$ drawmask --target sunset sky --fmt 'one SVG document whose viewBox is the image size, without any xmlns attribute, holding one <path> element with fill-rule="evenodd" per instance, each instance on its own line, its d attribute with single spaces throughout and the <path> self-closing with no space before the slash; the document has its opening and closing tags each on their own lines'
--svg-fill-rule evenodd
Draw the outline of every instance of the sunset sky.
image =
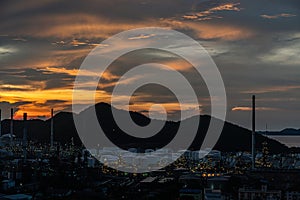
<svg viewBox="0 0 300 200">
<path fill-rule="evenodd" d="M 205 47 L 214 60 L 220 71 L 226 88 L 228 104 L 227 120 L 245 127 L 250 127 L 251 114 L 250 110 L 252 93 L 257 95 L 257 128 L 263 131 L 267 123 L 270 130 L 277 130 L 289 127 L 300 128 L 300 4 L 299 0 L 243 0 L 239 1 L 229 0 L 225 1 L 207 0 L 139 0 L 59 1 L 55 0 L 35 1 L 0 1 L 0 107 L 6 119 L 12 106 L 16 111 L 15 115 L 18 119 L 26 111 L 31 118 L 48 119 L 52 106 L 56 112 L 63 111 L 71 111 L 72 94 L 73 84 L 79 67 L 89 52 L 105 39 L 119 32 L 133 28 L 148 27 L 164 27 L 173 29 L 183 32 L 196 40 Z M 119 61 L 106 76 L 112 82 L 100 88 L 99 95 L 99 101 L 109 102 L 111 88 L 126 60 L 129 65 L 131 59 L 146 61 L 150 58 L 151 52 L 143 51 Z M 160 96 L 160 100 L 171 112 L 176 113 L 178 108 L 177 104 L 162 90 L 157 90 L 158 94 L 151 94 L 152 100 L 146 93 L 142 93 L 131 108 L 136 111 L 144 111 L 154 100 L 156 95 Z M 181 60 L 168 60 L 169 56 L 161 52 L 156 55 L 158 60 L 177 69 L 182 69 L 189 66 Z M 209 109 L 209 101 L 208 96 L 204 95 L 199 99 L 202 115 Z M 137 35 L 131 39 L 144 40 L 152 36 L 142 35 Z"/>
</svg>

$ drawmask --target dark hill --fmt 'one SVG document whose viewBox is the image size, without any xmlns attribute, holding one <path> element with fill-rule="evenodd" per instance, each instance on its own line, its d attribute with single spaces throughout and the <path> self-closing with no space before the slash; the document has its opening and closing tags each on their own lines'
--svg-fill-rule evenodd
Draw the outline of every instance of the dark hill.
<svg viewBox="0 0 300 200">
<path fill-rule="evenodd" d="M 167 121 L 161 131 L 155 135 L 149 138 L 138 138 L 125 134 L 116 124 L 112 116 L 111 109 L 116 109 L 105 103 L 99 103 L 95 107 L 91 107 L 85 110 L 78 115 L 74 115 L 83 120 L 89 121 L 88 115 L 91 110 L 96 108 L 98 120 L 106 135 L 109 139 L 122 148 L 136 147 L 145 148 L 160 148 L 164 146 L 173 139 L 180 124 L 181 123 L 193 123 L 193 118 L 187 119 L 181 122 L 175 122 Z M 237 151 L 251 151 L 251 131 L 233 124 L 225 122 L 222 133 L 214 149 L 228 152 Z M 55 141 L 62 143 L 69 143 L 73 137 L 75 144 L 81 144 L 74 123 L 72 113 L 64 112 L 60 112 L 54 116 L 54 135 Z M 50 120 L 43 121 L 41 120 L 28 120 L 28 138 L 42 142 L 49 142 L 50 134 Z M 200 117 L 200 122 L 196 138 L 189 149 L 199 149 L 201 145 L 209 124 L 211 120 L 218 120 L 206 115 Z M 268 141 L 270 152 L 277 153 L 287 152 L 289 149 L 284 145 L 274 140 L 268 138 L 258 133 L 256 136 L 257 149 L 261 151 L 263 142 Z M 148 117 L 136 112 L 130 112 L 130 114 L 135 123 L 141 126 L 145 126 L 151 121 Z M 21 138 L 23 133 L 23 121 L 14 120 L 14 132 L 17 137 Z M 2 120 L 2 133 L 9 133 L 10 120 Z M 120 110 L 115 110 L 119 115 L 123 115 L 128 111 Z"/>
</svg>

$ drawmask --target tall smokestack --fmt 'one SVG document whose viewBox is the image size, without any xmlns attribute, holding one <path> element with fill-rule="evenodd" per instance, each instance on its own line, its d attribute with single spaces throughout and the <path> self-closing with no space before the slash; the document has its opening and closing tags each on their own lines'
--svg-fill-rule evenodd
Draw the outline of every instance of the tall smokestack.
<svg viewBox="0 0 300 200">
<path fill-rule="evenodd" d="M 28 159 L 27 158 L 27 148 L 26 150 L 27 146 L 27 113 L 23 113 L 23 125 L 24 123 L 23 128 L 23 150 L 24 160 Z"/>
<path fill-rule="evenodd" d="M 13 114 L 14 116 L 13 108 L 11 108 L 11 115 L 10 128 L 10 134 L 13 134 Z"/>
<path fill-rule="evenodd" d="M 2 135 L 2 125 L 1 120 L 2 122 L 1 113 L 2 115 L 1 110 L 0 108 L 0 110 L 0 138 Z"/>
<path fill-rule="evenodd" d="M 255 95 L 253 95 L 252 98 L 252 169 L 255 169 Z"/>
<path fill-rule="evenodd" d="M 52 108 L 51 110 L 51 128 L 50 143 L 52 149 L 54 142 L 54 121 L 53 114 L 54 112 Z"/>
</svg>

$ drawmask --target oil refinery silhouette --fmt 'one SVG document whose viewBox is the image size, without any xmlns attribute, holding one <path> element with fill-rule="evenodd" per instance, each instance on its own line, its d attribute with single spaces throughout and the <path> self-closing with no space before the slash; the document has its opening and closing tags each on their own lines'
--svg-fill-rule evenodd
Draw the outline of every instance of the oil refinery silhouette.
<svg viewBox="0 0 300 200">
<path fill-rule="evenodd" d="M 73 113 L 69 112 L 59 112 L 55 115 L 53 115 L 53 110 L 51 110 L 51 118 L 45 121 L 39 119 L 19 120 L 6 119 L 1 121 L 1 137 L 12 138 L 24 138 L 24 126 L 26 122 L 26 140 L 44 143 L 48 143 L 51 147 L 55 143 L 64 144 L 73 142 L 77 145 L 82 145 L 81 141 L 76 130 L 73 119 Z M 77 115 L 78 117 L 83 116 L 88 109 L 96 109 L 98 120 L 107 137 L 115 144 L 122 148 L 122 149 L 135 148 L 143 149 L 150 148 L 154 149 L 163 147 L 170 142 L 175 135 L 180 123 L 189 123 L 190 118 L 184 120 L 180 122 L 166 121 L 164 126 L 159 133 L 149 138 L 136 138 L 128 135 L 119 128 L 114 120 L 111 109 L 116 109 L 116 112 L 121 114 L 128 111 L 117 109 L 106 103 L 99 103 L 94 106 L 88 108 Z M 231 123 L 225 122 L 223 130 L 219 139 L 214 148 L 215 149 L 224 152 L 232 152 L 245 151 L 250 152 L 253 150 L 252 145 L 252 138 L 253 132 L 247 129 Z M 260 134 L 255 134 L 255 138 L 256 144 L 254 149 L 262 149 L 262 142 L 268 142 L 270 153 L 283 153 L 291 151 L 288 147 L 275 140 L 266 137 Z M 207 115 L 201 115 L 197 134 L 193 142 L 190 147 L 191 150 L 199 150 L 211 120 L 219 120 Z M 144 126 L 148 124 L 151 119 L 137 112 L 129 112 L 134 122 L 139 125 Z"/>
</svg>

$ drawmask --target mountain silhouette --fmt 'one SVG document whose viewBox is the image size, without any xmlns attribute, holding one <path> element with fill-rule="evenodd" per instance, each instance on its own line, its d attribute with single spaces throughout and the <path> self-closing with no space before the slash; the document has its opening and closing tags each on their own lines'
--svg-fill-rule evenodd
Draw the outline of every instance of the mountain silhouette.
<svg viewBox="0 0 300 200">
<path fill-rule="evenodd" d="M 81 145 L 81 140 L 75 127 L 73 118 L 74 116 L 79 120 L 85 120 L 88 127 L 89 119 L 89 113 L 95 109 L 97 114 L 98 121 L 107 138 L 115 144 L 124 149 L 127 149 L 132 147 L 141 149 L 154 148 L 162 148 L 174 138 L 181 123 L 188 125 L 195 122 L 195 117 L 188 118 L 180 122 L 166 121 L 162 129 L 154 136 L 146 138 L 135 137 L 127 134 L 119 128 L 112 115 L 112 108 L 116 112 L 118 116 L 124 116 L 128 111 L 117 109 L 106 103 L 99 103 L 94 106 L 86 109 L 80 113 L 74 115 L 70 112 L 60 112 L 54 116 L 54 140 L 62 144 L 69 143 L 73 140 L 76 145 Z M 215 149 L 225 152 L 246 151 L 251 152 L 251 131 L 231 123 L 225 122 L 222 132 L 214 148 Z M 31 140 L 44 143 L 49 143 L 50 137 L 50 119 L 45 121 L 35 119 L 27 121 L 28 137 Z M 221 121 L 207 115 L 201 115 L 197 134 L 190 147 L 191 150 L 199 150 L 208 129 L 209 125 L 212 120 Z M 270 153 L 279 153 L 288 152 L 289 148 L 279 142 L 264 136 L 260 134 L 256 134 L 256 149 L 261 151 L 263 142 L 267 142 Z M 133 121 L 140 126 L 147 126 L 151 121 L 156 122 L 162 122 L 159 120 L 153 120 L 137 112 L 130 112 L 130 115 Z M 14 120 L 14 133 L 17 138 L 22 138 L 24 125 L 22 120 Z M 2 120 L 2 134 L 9 133 L 10 120 Z M 88 131 L 86 131 L 88 136 Z"/>
<path fill-rule="evenodd" d="M 262 134 L 267 135 L 272 135 L 287 136 L 300 136 L 300 129 L 289 128 L 285 128 L 287 129 L 284 129 L 280 131 L 261 131 L 258 133 Z"/>
</svg>

